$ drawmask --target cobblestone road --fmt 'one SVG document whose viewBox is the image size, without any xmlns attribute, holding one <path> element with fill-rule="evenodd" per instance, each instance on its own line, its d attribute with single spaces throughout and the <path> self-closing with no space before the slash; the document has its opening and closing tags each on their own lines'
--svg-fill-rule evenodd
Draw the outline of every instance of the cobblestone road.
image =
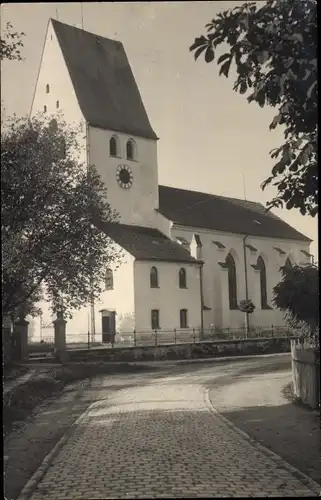
<svg viewBox="0 0 321 500">
<path fill-rule="evenodd" d="M 108 399 L 98 401 L 90 407 L 67 442 L 53 461 L 31 497 L 32 500 L 130 498 L 158 498 L 280 496 L 317 496 L 316 492 L 312 491 L 268 454 L 258 449 L 240 434 L 232 429 L 211 411 L 204 396 L 204 388 L 199 384 L 173 378 L 148 385 L 122 390 Z"/>
</svg>

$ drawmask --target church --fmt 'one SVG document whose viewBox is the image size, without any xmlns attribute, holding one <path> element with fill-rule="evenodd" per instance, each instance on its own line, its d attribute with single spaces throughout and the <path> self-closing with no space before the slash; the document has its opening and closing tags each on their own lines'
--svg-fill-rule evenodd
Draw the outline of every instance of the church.
<svg viewBox="0 0 321 500">
<path fill-rule="evenodd" d="M 156 330 L 160 333 L 176 329 L 181 331 L 238 329 L 244 327 L 244 314 L 239 308 L 240 301 L 247 299 L 254 303 L 256 309 L 251 315 L 251 325 L 263 329 L 284 325 L 283 314 L 273 307 L 273 287 L 281 280 L 280 266 L 310 262 L 310 239 L 290 226 L 259 203 L 161 185 L 158 184 L 157 136 L 150 122 L 122 43 L 96 35 L 52 19 L 48 24 L 32 105 L 31 114 L 42 112 L 50 115 L 61 111 L 67 123 L 84 123 L 86 132 L 83 144 L 82 159 L 85 163 L 95 165 L 108 191 L 108 203 L 120 214 L 120 224 L 109 224 L 102 228 L 123 251 L 124 257 L 122 264 L 118 269 L 106 269 L 105 291 L 93 307 L 76 311 L 67 324 L 67 335 L 86 333 L 88 328 L 88 311 L 91 310 L 90 333 L 109 335 L 136 330 L 142 334 Z"/>
</svg>

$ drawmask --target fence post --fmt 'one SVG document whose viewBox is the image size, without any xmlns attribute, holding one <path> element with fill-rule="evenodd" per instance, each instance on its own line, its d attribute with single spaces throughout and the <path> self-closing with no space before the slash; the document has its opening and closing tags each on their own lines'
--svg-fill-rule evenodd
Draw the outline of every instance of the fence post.
<svg viewBox="0 0 321 500">
<path fill-rule="evenodd" d="M 87 337 L 88 349 L 90 349 L 90 333 L 88 329 Z"/>
<path fill-rule="evenodd" d="M 134 340 L 134 345 L 136 348 L 136 331 L 134 328 L 133 332 Z"/>
<path fill-rule="evenodd" d="M 28 359 L 29 355 L 28 350 L 28 327 L 29 323 L 22 315 L 14 324 L 13 333 L 13 337 L 17 339 L 17 348 L 16 357 L 18 361 L 22 361 Z"/>
<path fill-rule="evenodd" d="M 176 328 L 174 328 L 174 338 L 175 346 L 177 342 L 176 333 Z"/>
<path fill-rule="evenodd" d="M 271 326 L 271 335 L 273 338 L 274 334 L 273 323 Z"/>
<path fill-rule="evenodd" d="M 155 347 L 157 344 L 157 330 L 155 330 L 154 334 L 155 332 Z"/>
<path fill-rule="evenodd" d="M 5 365 L 11 361 L 12 359 L 12 323 L 11 319 L 9 315 L 4 315 L 2 318 L 2 350 L 3 348 L 2 354 L 3 364 Z"/>
<path fill-rule="evenodd" d="M 193 328 L 193 342 L 195 345 L 195 328 Z"/>
<path fill-rule="evenodd" d="M 62 311 L 57 311 L 57 319 L 53 321 L 54 326 L 55 342 L 55 348 L 57 356 L 60 362 L 64 362 L 67 357 L 66 346 L 66 325 L 67 321 L 64 319 Z"/>
</svg>

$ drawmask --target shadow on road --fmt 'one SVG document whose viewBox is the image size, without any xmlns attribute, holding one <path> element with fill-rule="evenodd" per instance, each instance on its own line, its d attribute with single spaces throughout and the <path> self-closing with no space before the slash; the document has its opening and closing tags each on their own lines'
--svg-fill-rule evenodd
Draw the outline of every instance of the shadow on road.
<svg viewBox="0 0 321 500">
<path fill-rule="evenodd" d="M 291 403 L 287 403 L 279 406 L 267 406 L 243 408 L 237 411 L 221 412 L 228 420 L 259 442 L 280 456 L 289 463 L 297 468 L 319 483 L 321 484 L 320 432 L 320 421 L 314 412 L 295 406 Z"/>
</svg>

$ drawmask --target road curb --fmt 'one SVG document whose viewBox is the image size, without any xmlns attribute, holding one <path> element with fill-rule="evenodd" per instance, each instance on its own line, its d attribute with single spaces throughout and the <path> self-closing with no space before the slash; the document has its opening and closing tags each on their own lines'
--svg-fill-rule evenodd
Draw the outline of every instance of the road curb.
<svg viewBox="0 0 321 500">
<path fill-rule="evenodd" d="M 268 448 L 259 443 L 245 432 L 236 426 L 224 416 L 215 408 L 210 400 L 209 393 L 211 389 L 207 388 L 204 392 L 204 397 L 205 403 L 209 410 L 217 416 L 223 422 L 237 433 L 249 442 L 257 449 L 262 452 L 270 456 L 271 459 L 297 479 L 305 486 L 309 488 L 315 495 L 316 497 L 321 495 L 321 485 L 299 470 L 287 462 L 278 455 Z"/>
<path fill-rule="evenodd" d="M 11 384 L 10 382 L 4 382 L 3 387 L 3 395 L 5 396 L 11 392 L 19 386 L 25 383 L 26 383 L 35 375 L 36 371 L 37 370 L 33 369 L 30 372 L 18 377 L 15 379 L 11 380 Z"/>
<path fill-rule="evenodd" d="M 28 500 L 35 490 L 37 486 L 48 470 L 51 464 L 60 451 L 70 438 L 72 435 L 76 427 L 86 418 L 94 403 L 92 403 L 71 425 L 64 434 L 58 441 L 54 446 L 51 451 L 47 454 L 43 460 L 40 465 L 25 485 L 16 500 Z"/>
</svg>

